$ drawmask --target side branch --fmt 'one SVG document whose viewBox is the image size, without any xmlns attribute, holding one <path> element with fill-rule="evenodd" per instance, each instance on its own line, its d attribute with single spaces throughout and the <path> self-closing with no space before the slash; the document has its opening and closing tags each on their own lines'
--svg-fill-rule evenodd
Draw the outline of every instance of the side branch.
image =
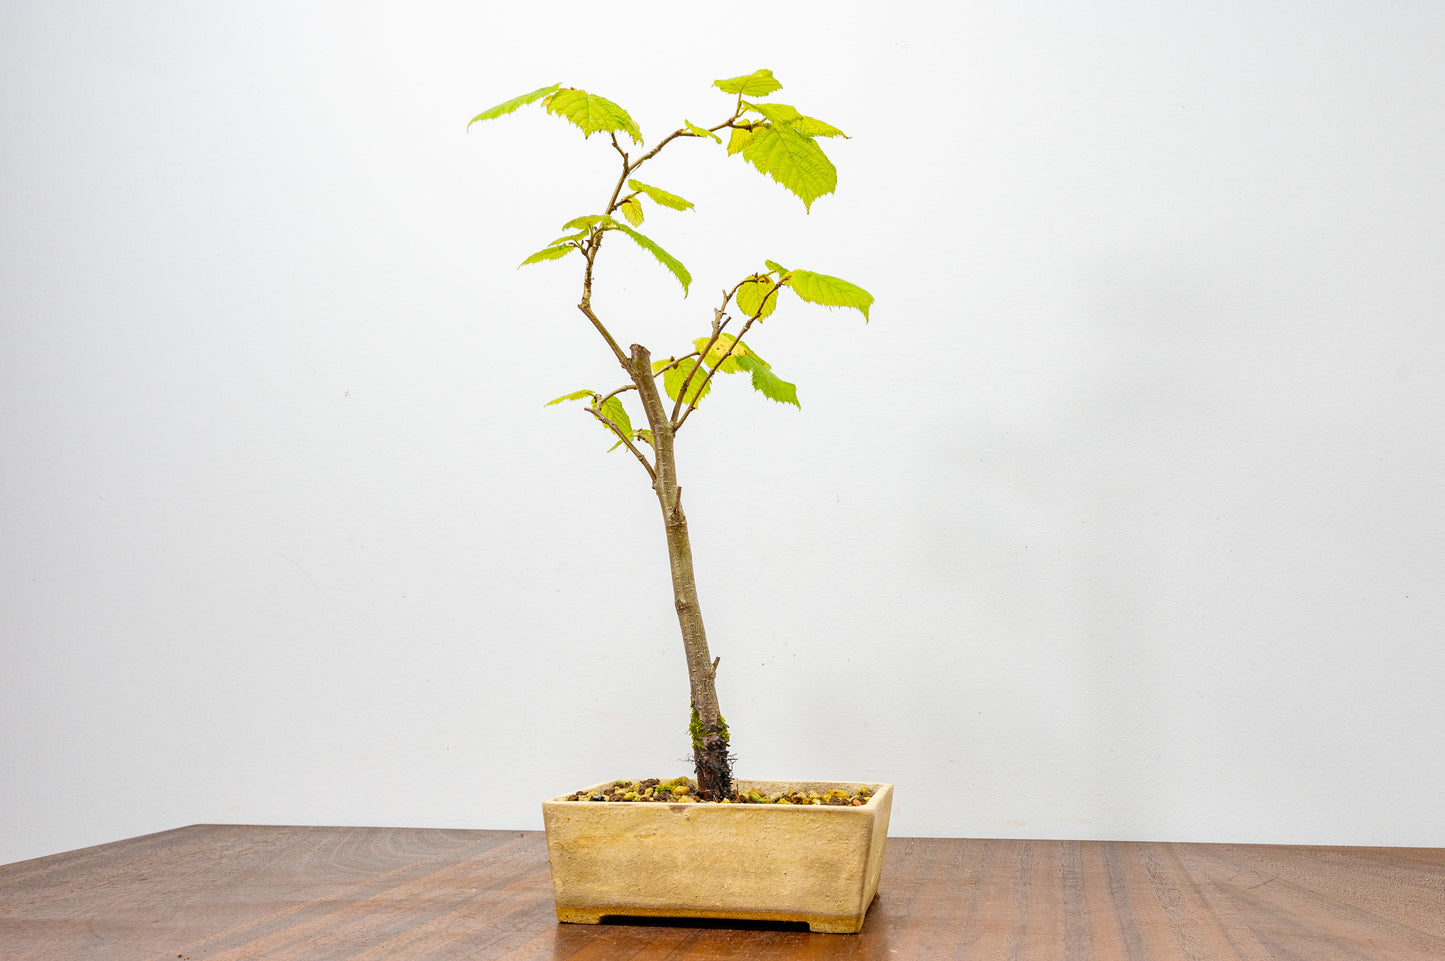
<svg viewBox="0 0 1445 961">
<path fill-rule="evenodd" d="M 709 367 L 707 375 L 702 380 L 702 386 L 698 386 L 698 396 L 701 397 L 704 390 L 707 390 L 708 384 L 712 382 L 712 378 L 724 361 L 733 354 L 737 347 L 753 326 L 763 315 L 763 310 L 767 305 L 767 298 L 778 292 L 776 286 L 763 297 L 763 301 L 757 309 L 757 313 L 750 317 L 733 339 L 733 343 L 728 348 L 727 353 L 718 358 L 718 362 Z M 679 431 L 682 427 L 683 423 L 686 423 L 694 410 L 698 409 L 698 403 L 695 399 L 694 402 L 688 404 L 688 409 L 682 411 L 682 416 L 672 426 L 673 431 Z M 722 333 L 722 328 L 715 324 L 713 325 L 718 329 L 712 336 L 712 341 L 717 342 L 717 335 Z M 712 344 L 708 344 L 708 350 L 712 350 Z M 679 397 L 686 396 L 679 393 Z M 707 358 L 707 353 L 703 355 Z"/>
<path fill-rule="evenodd" d="M 768 304 L 768 298 L 774 297 L 781 285 L 777 284 L 763 298 L 756 312 L 748 318 L 723 357 L 709 368 L 697 392 L 698 399 L 721 366 L 734 352 L 754 323 L 760 319 Z M 705 358 L 719 338 L 723 328 L 730 318 L 724 316 L 720 307 L 716 314 L 722 321 L 715 320 L 713 336 L 702 353 Z M 678 430 L 697 407 L 696 398 L 682 413 L 679 419 L 675 408 L 673 415 L 676 419 L 673 424 L 674 430 Z M 724 307 L 738 288 L 736 286 L 724 301 Z M 679 403 L 686 393 L 679 391 Z"/>
<path fill-rule="evenodd" d="M 612 336 L 592 310 L 589 304 L 584 298 L 584 302 L 578 304 L 578 308 L 591 322 L 607 343 L 620 363 L 625 367 L 628 361 L 627 355 L 623 353 L 620 347 Z"/>
<path fill-rule="evenodd" d="M 614 434 L 619 440 L 631 452 L 648 475 L 650 480 L 656 481 L 656 473 L 652 465 L 634 444 L 631 438 L 615 423 L 595 409 L 591 408 L 585 409 Z"/>
<path fill-rule="evenodd" d="M 680 425 L 679 414 L 683 408 L 683 400 L 687 395 L 688 389 L 699 368 L 705 366 L 707 358 L 731 318 L 725 313 L 726 307 L 741 286 L 741 282 L 730 291 L 725 291 L 721 304 L 715 311 L 711 337 L 698 352 L 699 364 L 689 371 L 680 388 L 669 418 L 675 427 Z M 697 396 L 693 403 L 700 399 L 704 386 L 700 385 Z"/>
</svg>

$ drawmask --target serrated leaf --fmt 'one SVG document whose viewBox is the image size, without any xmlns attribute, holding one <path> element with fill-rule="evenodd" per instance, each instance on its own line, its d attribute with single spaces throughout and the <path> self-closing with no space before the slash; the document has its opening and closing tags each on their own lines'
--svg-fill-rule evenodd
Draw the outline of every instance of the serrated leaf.
<svg viewBox="0 0 1445 961">
<path fill-rule="evenodd" d="M 755 275 L 744 280 L 735 293 L 735 301 L 739 310 L 749 317 L 758 316 L 760 320 L 770 315 L 776 307 L 777 295 L 768 296 L 773 290 L 775 285 L 771 279 L 765 275 Z"/>
<path fill-rule="evenodd" d="M 628 189 L 644 194 L 653 201 L 661 206 L 676 210 L 686 210 L 694 206 L 690 201 L 647 184 L 642 183 L 636 180 L 628 180 Z"/>
<path fill-rule="evenodd" d="M 737 358 L 751 353 L 746 344 L 739 343 L 731 334 L 720 333 L 710 349 L 708 347 L 709 337 L 696 338 L 694 344 L 699 353 L 707 348 L 707 353 L 700 361 L 707 367 L 717 366 L 718 371 L 725 374 L 737 373 L 740 369 Z"/>
<path fill-rule="evenodd" d="M 561 228 L 565 230 L 569 229 L 574 230 L 580 229 L 587 230 L 592 226 L 602 221 L 608 219 L 601 215 L 585 215 L 573 219 L 563 224 Z"/>
<path fill-rule="evenodd" d="M 771 70 L 761 69 L 751 74 L 714 82 L 715 86 L 726 93 L 748 96 L 765 96 L 783 87 L 774 77 Z"/>
<path fill-rule="evenodd" d="M 711 391 L 711 384 L 706 375 L 706 370 L 700 367 L 693 358 L 683 358 L 678 364 L 665 372 L 663 376 L 665 393 L 676 402 L 685 382 L 687 385 L 687 396 L 683 403 L 689 405 L 694 405 Z M 688 379 L 695 369 L 697 374 Z"/>
<path fill-rule="evenodd" d="M 644 219 L 644 215 L 641 203 L 634 197 L 630 197 L 623 200 L 618 206 L 618 208 L 629 222 L 635 226 L 640 226 Z"/>
<path fill-rule="evenodd" d="M 664 368 L 673 362 L 677 358 L 665 358 L 667 359 L 654 360 L 651 365 L 654 376 Z"/>
<path fill-rule="evenodd" d="M 776 402 L 787 403 L 800 408 L 795 385 L 783 380 L 773 373 L 769 365 L 756 355 L 745 355 L 738 358 L 739 367 L 751 373 L 751 381 L 753 388 Z"/>
<path fill-rule="evenodd" d="M 792 106 L 783 104 L 763 104 L 745 103 L 744 106 L 777 124 L 788 127 L 808 137 L 828 137 L 847 136 L 840 129 L 815 118 L 804 116 Z"/>
<path fill-rule="evenodd" d="M 837 184 L 836 168 L 813 139 L 784 126 L 770 125 L 753 127 L 750 140 L 740 149 L 743 158 L 802 199 L 807 210 L 818 197 L 834 192 Z"/>
<path fill-rule="evenodd" d="M 728 157 L 741 152 L 753 141 L 754 133 L 752 126 L 735 126 L 730 129 L 730 135 L 726 150 Z"/>
<path fill-rule="evenodd" d="M 800 298 L 808 302 L 830 307 L 844 307 L 859 310 L 867 322 L 869 309 L 874 299 L 872 295 L 862 288 L 839 278 L 803 270 L 793 270 L 788 284 Z"/>
<path fill-rule="evenodd" d="M 548 245 L 549 247 L 578 242 L 589 236 L 590 229 L 582 229 L 574 233 L 562 236 L 552 241 Z"/>
<path fill-rule="evenodd" d="M 571 244 L 563 244 L 565 245 L 547 247 L 532 254 L 522 261 L 519 267 L 548 260 L 558 259 L 577 249 Z"/>
<path fill-rule="evenodd" d="M 637 125 L 623 108 L 610 100 L 575 88 L 559 89 L 547 98 L 544 105 L 548 112 L 561 116 L 581 129 L 586 137 L 598 132 L 626 132 L 638 145 L 644 141 Z"/>
<path fill-rule="evenodd" d="M 474 123 L 496 118 L 510 113 L 525 105 L 533 102 L 559 90 L 561 84 L 555 84 L 515 98 L 493 107 L 475 116 L 468 124 L 468 128 Z"/>
<path fill-rule="evenodd" d="M 765 260 L 765 264 L 770 271 L 781 276 L 788 273 L 788 269 L 775 262 L 770 260 Z"/>
<path fill-rule="evenodd" d="M 620 429 L 624 435 L 631 436 L 632 430 L 630 418 L 620 397 L 614 395 L 606 399 L 597 410 L 602 416 Z"/>
<path fill-rule="evenodd" d="M 699 137 L 708 137 L 720 144 L 721 140 L 715 133 L 685 120 L 684 122 L 685 128 L 692 136 Z"/>
<path fill-rule="evenodd" d="M 589 390 L 579 390 L 556 398 L 548 402 L 543 406 L 550 406 L 565 402 L 578 400 L 595 397 L 594 392 Z"/>
<path fill-rule="evenodd" d="M 683 264 L 649 238 L 633 230 L 629 227 L 611 218 L 603 218 L 604 225 L 611 229 L 619 230 L 628 236 L 670 270 L 682 286 L 686 297 L 692 277 Z"/>
</svg>

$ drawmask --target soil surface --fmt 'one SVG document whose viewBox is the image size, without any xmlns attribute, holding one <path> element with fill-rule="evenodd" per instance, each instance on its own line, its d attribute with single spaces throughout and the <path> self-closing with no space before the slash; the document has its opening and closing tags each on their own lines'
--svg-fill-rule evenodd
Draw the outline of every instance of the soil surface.
<svg viewBox="0 0 1445 961">
<path fill-rule="evenodd" d="M 698 794 L 696 782 L 685 776 L 666 780 L 651 778 L 638 781 L 619 780 L 599 793 L 592 790 L 580 790 L 562 799 L 572 801 L 613 802 L 716 803 L 863 806 L 872 795 L 873 791 L 865 786 L 854 787 L 849 790 L 832 790 L 820 793 L 815 791 L 793 791 L 767 794 L 752 790 L 735 793 L 729 797 L 718 801 L 706 801 Z"/>
</svg>

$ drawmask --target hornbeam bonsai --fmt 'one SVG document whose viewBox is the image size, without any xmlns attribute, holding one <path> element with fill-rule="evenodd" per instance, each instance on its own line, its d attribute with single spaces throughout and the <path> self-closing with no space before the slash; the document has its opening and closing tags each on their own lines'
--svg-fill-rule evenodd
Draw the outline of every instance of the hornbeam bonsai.
<svg viewBox="0 0 1445 961">
<path fill-rule="evenodd" d="M 648 149 L 638 126 L 624 108 L 596 94 L 554 83 L 479 113 L 469 124 L 499 118 L 533 102 L 578 127 L 586 139 L 597 133 L 609 137 L 621 167 L 601 206 L 562 225 L 563 234 L 523 260 L 520 266 L 571 258 L 581 270 L 579 310 L 624 372 L 625 382 L 611 390 L 577 390 L 547 403 L 584 402 L 584 408 L 636 462 L 657 496 L 664 527 L 675 602 L 689 677 L 692 714 L 689 726 L 699 795 L 717 801 L 733 795 L 729 733 L 715 690 L 718 661 L 710 654 L 695 580 L 692 553 L 676 462 L 677 436 L 712 388 L 716 375 L 748 374 L 753 388 L 775 402 L 799 406 L 795 385 L 782 379 L 744 338 L 773 313 L 784 291 L 815 305 L 856 309 L 866 321 L 873 297 L 861 287 L 832 276 L 764 261 L 763 268 L 728 287 L 689 350 L 655 358 L 645 345 L 624 347 L 593 306 L 593 285 L 600 272 L 599 256 L 606 238 L 615 232 L 643 248 L 674 276 L 686 297 L 693 277 L 681 262 L 639 229 L 651 204 L 674 212 L 692 209 L 692 202 L 637 178 L 641 168 L 673 145 L 686 141 L 724 145 L 727 156 L 738 155 L 801 199 L 805 207 L 836 189 L 837 173 L 818 140 L 846 136 L 838 128 L 768 98 L 782 87 L 767 69 L 713 83 L 718 90 L 734 98 L 728 117 L 706 128 L 687 121 Z M 626 401 L 641 407 L 642 421 L 635 420 Z"/>
</svg>

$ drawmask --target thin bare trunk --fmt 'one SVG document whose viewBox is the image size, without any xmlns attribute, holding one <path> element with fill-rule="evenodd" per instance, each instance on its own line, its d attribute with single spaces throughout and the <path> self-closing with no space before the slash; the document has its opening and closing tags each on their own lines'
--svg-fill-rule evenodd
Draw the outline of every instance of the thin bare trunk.
<svg viewBox="0 0 1445 961">
<path fill-rule="evenodd" d="M 709 653 L 696 587 L 688 529 L 677 478 L 674 449 L 674 427 L 659 396 L 647 348 L 633 344 L 627 368 L 636 385 L 649 422 L 656 459 L 654 487 L 663 516 L 677 614 L 686 657 L 694 715 L 693 743 L 696 778 L 703 797 L 722 798 L 733 793 L 727 731 L 719 707 L 715 684 L 716 666 Z"/>
</svg>

